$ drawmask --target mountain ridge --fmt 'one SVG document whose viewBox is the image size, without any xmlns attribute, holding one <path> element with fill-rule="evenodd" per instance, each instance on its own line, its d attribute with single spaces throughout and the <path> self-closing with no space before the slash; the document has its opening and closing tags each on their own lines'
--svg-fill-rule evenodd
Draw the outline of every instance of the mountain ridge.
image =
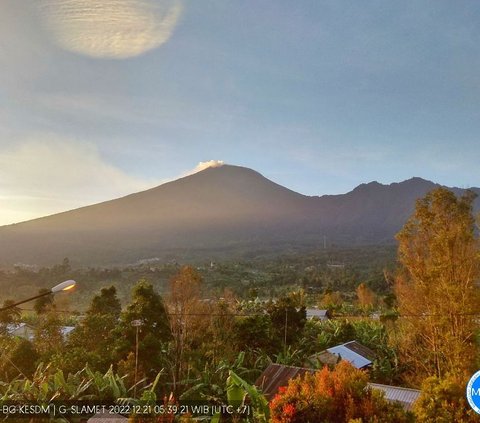
<svg viewBox="0 0 480 423">
<path fill-rule="evenodd" d="M 331 243 L 342 245 L 357 245 L 377 243 L 392 243 L 394 234 L 399 230 L 414 208 L 415 200 L 440 184 L 417 177 L 402 182 L 385 185 L 375 181 L 360 185 L 345 194 L 310 196 L 298 193 L 272 181 L 252 169 L 230 165 L 223 165 L 180 178 L 146 190 L 115 199 L 15 224 L 0 227 L 0 265 L 10 265 L 18 261 L 39 264 L 53 264 L 67 256 L 76 264 L 108 264 L 130 262 L 149 256 L 162 257 L 174 251 L 199 251 L 203 249 L 220 249 L 240 245 L 252 245 L 289 243 L 293 245 L 323 243 L 325 235 Z M 452 188 L 458 195 L 464 190 Z"/>
</svg>

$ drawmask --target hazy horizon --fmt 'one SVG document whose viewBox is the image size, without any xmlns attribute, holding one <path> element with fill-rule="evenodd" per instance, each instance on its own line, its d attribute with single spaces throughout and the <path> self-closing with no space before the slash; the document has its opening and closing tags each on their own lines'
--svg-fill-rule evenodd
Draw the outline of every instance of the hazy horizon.
<svg viewBox="0 0 480 423">
<path fill-rule="evenodd" d="M 53 212 L 43 215 L 35 216 L 26 220 L 3 223 L 0 220 L 0 227 L 12 224 L 21 223 L 26 221 L 49 216 L 64 212 L 68 212 L 76 209 L 98 204 L 121 198 L 133 194 L 138 193 L 155 188 L 167 183 L 172 182 L 185 177 L 194 175 L 194 174 L 210 168 L 215 168 L 225 166 L 229 166 L 240 167 L 237 165 L 220 161 L 212 160 L 205 162 L 199 162 L 196 167 L 176 177 L 162 181 L 155 185 L 147 187 L 139 191 L 135 191 L 116 197 L 102 199 L 94 203 L 85 204 L 69 209 L 53 211 Z M 378 183 L 384 186 L 404 182 L 408 180 L 417 178 L 424 179 L 416 176 L 413 176 L 402 181 L 398 181 L 382 182 L 377 180 L 361 182 L 344 192 L 340 192 L 331 194 L 318 193 L 314 194 L 307 194 L 296 191 L 287 186 L 283 186 L 297 193 L 308 196 L 316 196 L 321 197 L 325 195 L 340 195 L 349 193 L 362 184 Z M 479 188 L 477 187 L 462 187 L 448 186 L 451 188 Z M 256 169 L 250 169 L 259 173 L 264 176 L 260 170 Z M 279 182 L 268 178 L 273 182 L 277 183 Z M 436 183 L 436 181 L 431 181 L 427 180 L 425 181 Z"/>
</svg>

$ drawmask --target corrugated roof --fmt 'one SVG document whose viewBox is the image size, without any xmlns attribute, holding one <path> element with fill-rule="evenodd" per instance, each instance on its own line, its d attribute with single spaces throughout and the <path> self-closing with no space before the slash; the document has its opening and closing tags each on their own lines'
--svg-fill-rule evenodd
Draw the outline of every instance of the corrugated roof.
<svg viewBox="0 0 480 423">
<path fill-rule="evenodd" d="M 260 388 L 267 399 L 271 399 L 278 391 L 280 387 L 288 385 L 288 381 L 309 372 L 315 372 L 311 369 L 290 366 L 286 366 L 278 364 L 270 364 L 264 371 L 256 381 L 255 385 Z"/>
<path fill-rule="evenodd" d="M 345 345 L 341 345 L 326 349 L 329 353 L 334 354 L 340 357 L 340 358 L 349 362 L 355 367 L 359 369 L 372 365 L 372 361 L 357 353 L 349 348 Z"/>
<path fill-rule="evenodd" d="M 314 369 L 303 368 L 276 364 L 270 364 L 264 371 L 256 381 L 255 384 L 263 393 L 268 400 L 272 399 L 280 387 L 288 385 L 288 381 L 306 373 L 315 373 Z M 391 402 L 398 402 L 407 410 L 411 410 L 413 404 L 420 395 L 420 391 L 413 389 L 392 386 L 373 383 L 367 384 L 373 389 L 377 389 L 383 391 L 387 400 Z"/>
<path fill-rule="evenodd" d="M 374 351 L 354 340 L 343 344 L 346 347 L 371 361 L 375 360 L 376 359 L 376 355 Z"/>
<path fill-rule="evenodd" d="M 385 394 L 385 398 L 390 401 L 395 402 L 399 402 L 406 410 L 411 410 L 413 403 L 417 400 L 420 395 L 420 390 L 405 388 L 373 383 L 368 384 L 374 389 L 382 390 Z"/>
<path fill-rule="evenodd" d="M 329 311 L 327 310 L 323 310 L 310 308 L 306 308 L 306 318 L 308 319 L 317 318 L 321 320 L 325 320 L 329 318 Z"/>
</svg>

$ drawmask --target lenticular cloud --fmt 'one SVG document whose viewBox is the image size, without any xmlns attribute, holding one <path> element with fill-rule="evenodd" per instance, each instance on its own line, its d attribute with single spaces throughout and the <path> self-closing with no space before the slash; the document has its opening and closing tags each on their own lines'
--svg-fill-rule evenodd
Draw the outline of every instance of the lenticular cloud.
<svg viewBox="0 0 480 423">
<path fill-rule="evenodd" d="M 47 31 L 52 37 L 54 42 L 64 49 L 91 57 L 121 59 L 137 56 L 158 47 L 168 41 L 178 21 L 182 9 L 180 0 L 39 0 L 38 3 L 41 17 Z"/>
</svg>

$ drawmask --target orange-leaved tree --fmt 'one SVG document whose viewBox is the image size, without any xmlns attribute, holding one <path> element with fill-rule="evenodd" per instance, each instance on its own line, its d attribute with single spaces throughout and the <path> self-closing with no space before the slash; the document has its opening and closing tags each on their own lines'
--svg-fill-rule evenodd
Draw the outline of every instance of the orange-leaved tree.
<svg viewBox="0 0 480 423">
<path fill-rule="evenodd" d="M 288 386 L 281 388 L 270 404 L 272 423 L 328 422 L 347 423 L 356 419 L 360 421 L 374 421 L 378 423 L 386 422 L 401 423 L 410 421 L 411 416 L 402 409 L 400 405 L 387 402 L 381 392 L 368 387 L 368 376 L 364 371 L 356 369 L 346 361 L 341 361 L 332 371 L 327 366 L 314 374 L 307 372 L 304 376 L 289 381 Z"/>
<path fill-rule="evenodd" d="M 427 377 L 433 375 L 441 378 L 448 373 L 459 373 L 470 374 L 476 367 L 475 358 L 478 353 L 478 346 L 475 341 L 476 317 L 480 312 L 480 291 L 478 284 L 480 277 L 480 258 L 472 211 L 475 195 L 468 190 L 461 198 L 445 188 L 438 188 L 417 202 L 416 208 L 413 214 L 397 236 L 399 243 L 399 260 L 402 266 L 397 277 L 396 290 L 400 315 L 400 332 L 399 347 L 403 361 L 410 369 L 408 377 L 412 383 L 418 384 Z"/>
</svg>

